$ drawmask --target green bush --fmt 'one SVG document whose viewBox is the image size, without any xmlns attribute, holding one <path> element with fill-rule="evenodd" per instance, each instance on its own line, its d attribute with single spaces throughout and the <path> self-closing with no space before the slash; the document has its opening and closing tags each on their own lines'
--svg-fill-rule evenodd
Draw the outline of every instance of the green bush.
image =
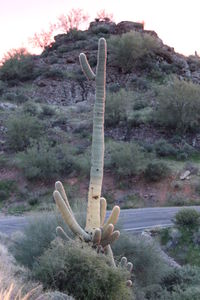
<svg viewBox="0 0 200 300">
<path fill-rule="evenodd" d="M 158 94 L 157 99 L 157 110 L 155 115 L 157 120 L 160 124 L 169 128 L 175 129 L 178 133 L 184 133 L 188 131 L 199 131 L 200 121 L 199 117 L 200 111 L 200 89 L 199 85 L 189 82 L 182 80 L 178 80 L 177 78 L 173 78 L 168 85 L 158 87 L 157 90 Z"/>
<path fill-rule="evenodd" d="M 41 107 L 42 109 L 41 115 L 44 116 L 50 117 L 56 114 L 56 112 L 55 108 L 47 104 L 43 104 Z"/>
<path fill-rule="evenodd" d="M 115 65 L 120 68 L 124 71 L 127 72 L 131 71 L 138 61 L 139 59 L 140 61 L 146 57 L 152 54 L 160 47 L 158 39 L 146 33 L 141 33 L 136 31 L 132 31 L 119 36 L 113 36 L 108 40 L 108 44 L 110 49 L 111 55 L 113 57 Z"/>
<path fill-rule="evenodd" d="M 14 151 L 19 151 L 24 150 L 28 145 L 29 147 L 30 143 L 31 139 L 35 139 L 42 135 L 44 127 L 42 122 L 36 117 L 26 113 L 16 113 L 12 115 L 11 115 L 7 122 L 6 121 L 7 132 L 6 134 L 7 144 L 10 149 Z"/>
<path fill-rule="evenodd" d="M 164 178 L 169 174 L 170 170 L 166 163 L 158 161 L 153 161 L 149 163 L 148 163 L 145 169 L 144 174 L 145 178 L 149 181 L 158 181 Z"/>
<path fill-rule="evenodd" d="M 13 81 L 15 82 L 20 81 L 24 81 L 32 79 L 35 77 L 34 68 L 34 63 L 33 56 L 26 51 L 26 49 L 22 48 L 20 49 L 16 49 L 9 52 L 7 54 L 0 69 L 0 79 L 4 81 Z"/>
<path fill-rule="evenodd" d="M 75 29 L 74 27 L 73 29 L 70 29 L 67 33 L 66 39 L 67 37 L 67 39 L 71 39 L 75 41 L 82 40 L 87 40 L 87 33 L 84 31 Z"/>
<path fill-rule="evenodd" d="M 72 294 L 76 299 L 99 300 L 131 299 L 130 289 L 126 287 L 126 279 L 127 273 L 121 269 L 115 268 L 109 266 L 109 260 L 104 255 L 98 254 L 88 246 L 82 243 L 74 242 L 63 243 L 63 242 L 56 241 L 39 259 L 37 263 L 35 263 L 33 270 L 33 277 L 43 283 L 45 288 L 53 288 Z"/>
<path fill-rule="evenodd" d="M 24 93 L 26 92 L 21 89 L 23 88 L 16 88 L 15 90 L 11 92 L 7 92 L 3 94 L 3 100 L 11 102 L 14 102 L 18 104 L 21 104 L 26 102 L 29 101 L 29 97 Z"/>
<path fill-rule="evenodd" d="M 7 84 L 4 82 L 0 80 L 0 96 L 2 96 L 5 91 L 7 87 Z"/>
<path fill-rule="evenodd" d="M 188 198 L 189 197 L 185 195 L 184 192 L 177 192 L 175 193 L 171 192 L 173 193 L 168 193 L 167 198 L 165 204 L 167 206 L 184 206 L 199 205 L 199 200 L 196 200 Z"/>
<path fill-rule="evenodd" d="M 122 124 L 127 121 L 127 118 L 128 102 L 130 102 L 131 95 L 130 92 L 126 92 L 125 90 L 120 90 L 119 92 L 115 93 L 108 93 L 106 99 L 105 119 L 105 122 L 106 126 L 114 126 Z"/>
<path fill-rule="evenodd" d="M 38 179 L 47 180 L 54 178 L 59 174 L 69 174 L 73 170 L 74 160 L 70 151 L 71 151 L 67 145 L 52 146 L 47 140 L 43 140 L 38 142 L 36 141 L 32 143 L 30 147 L 25 150 L 27 151 L 22 152 L 17 155 L 17 164 L 19 168 L 23 169 L 25 176 L 30 180 Z"/>
<path fill-rule="evenodd" d="M 105 166 L 110 169 L 114 173 L 120 177 L 131 176 L 137 175 L 138 174 L 143 171 L 144 167 L 145 167 L 146 161 L 145 155 L 142 148 L 138 145 L 136 143 L 120 142 L 110 141 L 106 146 L 106 161 Z"/>
<path fill-rule="evenodd" d="M 133 111 L 135 110 L 129 112 L 128 121 L 128 126 L 130 127 L 134 126 L 138 126 L 142 124 L 146 124 L 151 122 L 152 120 L 152 108 L 150 107 L 145 107 L 145 108 L 138 110 Z"/>
<path fill-rule="evenodd" d="M 64 79 L 65 76 L 63 71 L 55 68 L 51 68 L 47 70 L 43 73 L 43 77 L 46 78 L 54 79 L 55 80 L 59 80 Z"/>
<path fill-rule="evenodd" d="M 10 248 L 11 253 L 13 254 L 18 263 L 22 265 L 31 269 L 33 265 L 38 258 L 38 257 L 42 255 L 45 250 L 49 247 L 51 242 L 55 239 L 56 235 L 56 227 L 61 226 L 67 229 L 62 220 L 57 214 L 49 212 L 44 212 L 35 216 L 30 218 L 23 231 L 23 235 L 18 235 L 14 238 Z"/>
<path fill-rule="evenodd" d="M 185 289 L 191 286 L 196 286 L 200 284 L 200 268 L 195 266 L 186 265 L 181 268 L 179 268 L 171 269 L 169 273 L 165 276 L 163 277 L 161 281 L 161 285 L 167 289 L 169 291 L 173 291 L 173 290 L 175 286 L 179 286 L 183 289 Z"/>
<path fill-rule="evenodd" d="M 200 213 L 195 210 L 196 209 L 188 208 L 182 208 L 175 216 L 174 222 L 178 227 L 189 228 L 195 228 L 199 226 L 200 222 Z"/>
<path fill-rule="evenodd" d="M 155 243 L 149 241 L 143 237 L 136 235 L 131 235 L 125 234 L 122 230 L 120 237 L 120 239 L 115 242 L 112 247 L 113 248 L 113 252 L 116 257 L 126 256 L 129 261 L 133 263 L 133 274 L 135 278 L 135 284 L 139 285 L 139 287 L 144 287 L 148 285 L 154 284 L 158 284 L 162 278 L 166 275 L 169 270 L 168 267 L 162 257 L 160 251 L 158 247 Z"/>
<path fill-rule="evenodd" d="M 0 181 L 0 202 L 4 200 L 8 199 L 13 192 L 16 192 L 17 188 L 16 187 L 16 182 L 10 179 L 5 179 Z"/>
<path fill-rule="evenodd" d="M 161 157 L 172 156 L 176 155 L 177 151 L 173 146 L 174 145 L 172 145 L 165 140 L 163 139 L 159 139 L 161 140 L 157 140 L 154 145 L 154 148 L 156 152 L 157 156 Z"/>
<path fill-rule="evenodd" d="M 41 110 L 40 105 L 32 101 L 28 101 L 24 103 L 22 107 L 22 110 L 24 114 L 28 114 L 32 116 L 38 116 L 40 114 Z"/>
</svg>

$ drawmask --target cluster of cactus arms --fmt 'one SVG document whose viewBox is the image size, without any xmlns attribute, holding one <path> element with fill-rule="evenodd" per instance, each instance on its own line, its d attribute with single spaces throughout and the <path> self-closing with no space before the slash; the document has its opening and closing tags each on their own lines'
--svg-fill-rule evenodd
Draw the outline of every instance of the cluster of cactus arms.
<svg viewBox="0 0 200 300">
<path fill-rule="evenodd" d="M 107 205 L 105 198 L 101 197 L 102 182 L 103 178 L 104 154 L 104 117 L 105 103 L 106 69 L 106 61 L 107 51 L 106 40 L 100 37 L 98 45 L 98 56 L 96 74 L 94 74 L 88 62 L 85 54 L 81 53 L 79 57 L 82 69 L 87 78 L 95 80 L 96 86 L 96 92 L 93 116 L 92 156 L 91 163 L 90 179 L 88 197 L 88 201 L 86 225 L 85 229 L 81 228 L 76 220 L 68 200 L 64 189 L 62 183 L 58 181 L 55 185 L 54 198 L 58 208 L 61 213 L 64 220 L 73 233 L 82 240 L 90 243 L 99 251 L 103 252 L 110 257 L 113 266 L 116 266 L 113 256 L 112 250 L 110 245 L 119 238 L 120 232 L 114 229 L 115 224 L 117 223 L 120 211 L 119 205 L 114 207 L 106 223 L 105 220 Z M 131 272 L 132 268 L 132 264 L 127 262 L 126 258 L 122 258 L 120 265 Z M 57 233 L 62 236 L 68 238 L 62 227 L 57 227 Z M 126 284 L 130 285 L 132 281 L 128 280 Z"/>
</svg>

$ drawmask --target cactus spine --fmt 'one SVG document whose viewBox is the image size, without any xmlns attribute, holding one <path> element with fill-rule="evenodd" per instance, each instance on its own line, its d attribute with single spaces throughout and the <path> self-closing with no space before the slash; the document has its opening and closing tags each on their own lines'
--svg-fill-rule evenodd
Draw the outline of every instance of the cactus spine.
<svg viewBox="0 0 200 300">
<path fill-rule="evenodd" d="M 81 66 L 84 73 L 88 79 L 95 79 L 96 85 L 96 92 L 94 109 L 93 120 L 92 152 L 90 179 L 88 198 L 87 218 L 86 223 L 86 230 L 90 231 L 100 227 L 100 201 L 102 185 L 103 175 L 104 153 L 104 121 L 105 99 L 106 69 L 106 62 L 107 50 L 106 41 L 104 38 L 100 38 L 98 46 L 98 57 L 96 75 L 92 71 L 85 55 L 86 54 L 81 53 L 79 57 Z"/>
</svg>

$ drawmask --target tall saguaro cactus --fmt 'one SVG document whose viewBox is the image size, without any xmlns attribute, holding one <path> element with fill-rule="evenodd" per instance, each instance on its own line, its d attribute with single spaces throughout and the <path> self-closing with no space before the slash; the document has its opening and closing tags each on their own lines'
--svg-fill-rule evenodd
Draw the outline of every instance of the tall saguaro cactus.
<svg viewBox="0 0 200 300">
<path fill-rule="evenodd" d="M 100 200 L 102 185 L 103 175 L 104 153 L 104 120 L 105 100 L 106 70 L 106 62 L 107 50 L 106 41 L 104 38 L 100 38 L 98 46 L 98 57 L 96 75 L 92 71 L 86 57 L 84 53 L 81 53 L 79 57 L 81 66 L 83 71 L 88 79 L 95 79 L 96 85 L 96 92 L 94 108 L 93 121 L 92 151 L 91 167 L 90 178 L 89 190 L 88 195 L 88 206 L 87 211 L 86 230 L 96 229 L 100 227 Z"/>
<path fill-rule="evenodd" d="M 105 199 L 101 197 L 101 193 L 103 176 L 104 154 L 104 121 L 105 99 L 106 71 L 106 66 L 107 48 L 105 38 L 100 38 L 98 46 L 98 56 L 96 74 L 94 74 L 88 62 L 85 54 L 81 53 L 79 57 L 82 69 L 87 78 L 91 80 L 95 80 L 96 86 L 96 91 L 93 115 L 92 153 L 91 164 L 90 179 L 88 195 L 88 201 L 86 225 L 85 230 L 78 224 L 71 208 L 64 189 L 62 183 L 58 181 L 55 185 L 54 198 L 64 220 L 75 235 L 85 242 L 91 242 L 93 246 L 102 251 L 110 257 L 111 263 L 115 266 L 112 250 L 110 245 L 117 239 L 119 238 L 120 232 L 118 231 L 114 231 L 114 226 L 117 222 L 119 215 L 121 209 L 117 206 L 114 207 L 107 221 L 105 222 L 107 203 Z M 121 265 L 131 271 L 132 267 L 132 264 L 127 262 L 126 258 L 122 258 Z M 62 228 L 58 226 L 57 233 L 63 237 L 68 239 L 68 237 Z M 127 284 L 131 284 L 130 279 Z"/>
</svg>

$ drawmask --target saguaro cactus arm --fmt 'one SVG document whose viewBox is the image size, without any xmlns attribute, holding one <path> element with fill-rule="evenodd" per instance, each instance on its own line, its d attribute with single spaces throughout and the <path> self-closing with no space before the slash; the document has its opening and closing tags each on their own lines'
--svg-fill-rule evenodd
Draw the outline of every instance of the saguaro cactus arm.
<svg viewBox="0 0 200 300">
<path fill-rule="evenodd" d="M 87 78 L 90 80 L 96 79 L 94 78 L 96 77 L 89 64 L 86 56 L 84 53 L 82 53 L 79 55 L 79 59 L 81 66 L 82 70 Z"/>
<path fill-rule="evenodd" d="M 71 213 L 71 209 L 67 206 L 58 190 L 54 191 L 53 195 L 57 205 L 61 213 L 63 218 L 68 225 L 71 230 L 74 234 L 80 236 L 78 237 L 83 237 L 85 241 L 89 241 L 91 239 L 89 235 L 82 229 L 76 221 L 74 217 Z"/>
<path fill-rule="evenodd" d="M 87 242 L 92 242 L 93 245 L 102 247 L 104 249 L 108 245 L 112 243 L 121 236 L 119 231 L 114 231 L 114 224 L 116 224 L 119 214 L 116 214 L 116 210 L 120 211 L 118 206 L 114 207 L 108 220 L 106 223 L 106 225 L 99 228 L 96 228 L 92 234 L 88 234 L 83 228 L 82 229 L 76 220 L 74 215 L 72 212 L 69 202 L 66 203 L 63 198 L 63 195 L 66 195 L 64 188 L 61 182 L 56 182 L 55 187 L 56 189 L 53 194 L 56 203 L 59 210 L 60 211 L 65 222 L 74 234 L 83 240 Z M 100 207 L 104 210 L 101 213 L 105 219 L 107 202 L 102 197 L 104 205 Z M 58 227 L 57 230 L 58 235 L 67 238 L 66 234 L 62 228 Z M 113 223 L 108 224 L 109 218 Z"/>
</svg>

